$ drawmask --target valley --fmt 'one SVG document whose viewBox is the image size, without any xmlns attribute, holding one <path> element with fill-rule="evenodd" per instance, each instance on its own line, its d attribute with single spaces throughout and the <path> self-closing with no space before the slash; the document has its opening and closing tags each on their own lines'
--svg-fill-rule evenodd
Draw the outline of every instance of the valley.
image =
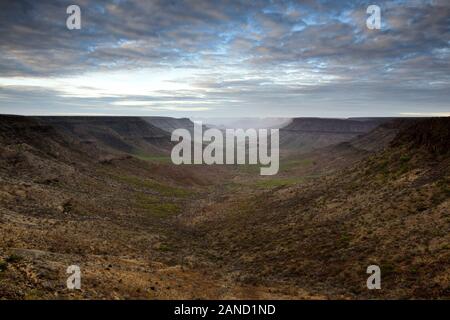
<svg viewBox="0 0 450 320">
<path fill-rule="evenodd" d="M 410 119 L 350 119 L 346 120 L 297 118 L 280 130 L 280 170 L 276 176 L 259 176 L 259 165 L 173 165 L 170 158 L 170 131 L 175 127 L 193 130 L 193 124 L 189 119 L 120 117 L 36 117 L 0 116 L 0 299 L 359 299 L 423 299 L 450 298 L 450 159 L 449 155 L 450 123 L 448 118 Z M 382 271 L 382 290 L 367 290 L 366 266 L 378 264 Z M 82 273 L 81 290 L 66 289 L 67 266 L 79 265 Z"/>
</svg>

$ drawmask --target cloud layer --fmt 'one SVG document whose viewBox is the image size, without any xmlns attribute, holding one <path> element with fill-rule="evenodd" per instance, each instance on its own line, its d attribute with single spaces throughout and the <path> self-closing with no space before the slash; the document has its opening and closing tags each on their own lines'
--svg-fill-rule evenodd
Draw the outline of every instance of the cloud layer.
<svg viewBox="0 0 450 320">
<path fill-rule="evenodd" d="M 423 1 L 293 1 L 135 1 L 22 1 L 0 3 L 0 112 L 26 114 L 109 114 L 138 115 L 159 114 L 179 116 L 201 115 L 220 116 L 318 116 L 340 117 L 355 116 L 438 115 L 450 112 L 450 4 L 447 0 Z M 72 4 L 80 5 L 83 24 L 81 30 L 67 30 L 66 25 L 66 8 Z M 381 7 L 382 30 L 369 30 L 366 26 L 366 9 L 371 3 Z"/>
</svg>

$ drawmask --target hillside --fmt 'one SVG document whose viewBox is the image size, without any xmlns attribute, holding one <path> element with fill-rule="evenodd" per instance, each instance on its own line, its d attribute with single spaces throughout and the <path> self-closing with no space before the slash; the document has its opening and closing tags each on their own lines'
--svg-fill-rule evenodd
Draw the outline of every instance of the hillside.
<svg viewBox="0 0 450 320">
<path fill-rule="evenodd" d="M 383 122 L 390 121 L 386 118 L 362 119 L 357 120 L 353 119 L 333 119 L 311 118 L 294 118 L 290 124 L 280 129 L 280 148 L 284 150 L 291 150 L 305 152 L 344 142 L 355 138 L 374 129 Z"/>
<path fill-rule="evenodd" d="M 417 120 L 412 119 L 386 119 L 387 122 L 383 122 L 372 130 L 366 133 L 360 134 L 350 140 L 327 146 L 322 148 L 314 149 L 309 151 L 292 149 L 287 152 L 281 161 L 281 166 L 280 175 L 288 177 L 289 176 L 307 177 L 320 175 L 347 167 L 364 158 L 387 147 L 396 136 L 401 127 L 406 127 L 404 126 Z"/>
<path fill-rule="evenodd" d="M 336 298 L 448 298 L 450 294 L 450 215 L 450 156 L 448 147 L 450 118 L 420 120 L 410 123 L 404 123 L 394 140 L 383 150 L 359 161 L 351 167 L 288 186 L 273 186 L 265 191 L 228 199 L 221 203 L 219 213 L 207 206 L 200 215 L 185 221 L 193 228 L 202 232 L 203 241 L 210 244 L 203 254 L 210 256 L 224 265 L 227 271 L 245 283 L 292 283 L 292 289 L 299 286 L 313 294 Z M 382 272 L 383 291 L 370 291 L 365 288 L 366 273 L 364 268 L 372 264 L 380 265 Z"/>
<path fill-rule="evenodd" d="M 70 171 L 69 167 L 74 163 L 79 162 L 89 166 L 101 157 L 101 152 L 92 152 L 89 156 L 83 152 L 83 145 L 78 141 L 74 141 L 70 140 L 50 125 L 41 123 L 31 118 L 18 116 L 6 116 L 0 115 L 0 171 L 5 175 L 17 177 L 28 176 L 31 178 L 47 180 L 65 174 Z"/>
<path fill-rule="evenodd" d="M 155 155 L 168 154 L 172 146 L 169 135 L 166 131 L 154 126 L 138 117 L 35 117 L 33 118 L 44 124 L 51 126 L 69 137 L 86 145 L 92 145 L 112 153 L 126 153 L 142 155 Z"/>
<path fill-rule="evenodd" d="M 0 116 L 0 299 L 161 299 L 172 298 L 195 299 L 227 299 L 392 298 L 444 298 L 449 296 L 450 227 L 449 208 L 450 193 L 449 118 L 394 120 L 345 142 L 282 159 L 280 174 L 273 177 L 261 177 L 246 166 L 174 166 L 164 156 L 144 156 L 134 153 L 134 149 L 165 152 L 165 146 L 154 142 L 169 135 L 138 118 L 47 118 Z M 78 263 L 83 271 L 83 291 L 70 291 L 65 287 L 67 266 Z M 367 276 L 365 269 L 369 264 L 378 264 L 382 271 L 382 291 L 368 291 L 365 287 Z"/>
<path fill-rule="evenodd" d="M 227 174 L 219 170 L 182 168 L 152 159 L 142 159 L 128 155 L 109 154 L 108 149 L 115 153 L 123 150 L 109 142 L 111 137 L 123 137 L 123 141 L 137 143 L 150 134 L 159 133 L 159 129 L 153 132 L 134 119 L 60 119 L 0 116 L 0 299 L 34 299 L 165 298 L 169 297 L 190 298 L 197 297 L 207 290 L 213 290 L 211 282 L 195 270 L 182 271 L 175 267 L 180 261 L 176 246 L 186 240 L 169 220 L 190 206 L 205 184 L 212 186 Z M 66 267 L 76 263 L 83 269 L 83 290 L 73 292 L 66 288 Z M 184 289 L 198 281 L 198 288 L 188 291 Z M 97 139 L 91 144 L 86 144 L 84 139 Z M 109 161 L 98 161 L 107 154 Z"/>
</svg>

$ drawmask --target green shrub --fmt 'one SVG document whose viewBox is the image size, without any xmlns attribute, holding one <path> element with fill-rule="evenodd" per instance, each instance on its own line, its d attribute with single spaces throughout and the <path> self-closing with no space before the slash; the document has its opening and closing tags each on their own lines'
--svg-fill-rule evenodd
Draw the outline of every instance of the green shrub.
<svg viewBox="0 0 450 320">
<path fill-rule="evenodd" d="M 176 214 L 180 213 L 180 207 L 176 204 L 172 202 L 168 202 L 168 201 L 164 199 L 160 199 L 151 195 L 139 194 L 136 198 L 136 203 L 139 208 L 147 211 L 149 215 L 161 218 L 167 217 Z"/>
<path fill-rule="evenodd" d="M 400 162 L 405 163 L 410 161 L 411 160 L 411 156 L 407 155 L 402 155 L 400 158 Z"/>
<path fill-rule="evenodd" d="M 14 254 L 12 254 L 8 256 L 5 260 L 7 263 L 12 263 L 10 264 L 18 262 L 22 260 L 22 257 L 18 255 Z"/>
<path fill-rule="evenodd" d="M 3 261 L 0 261 L 0 272 L 2 272 L 6 271 L 7 267 L 8 263 L 7 265 L 7 262 Z"/>
<path fill-rule="evenodd" d="M 142 179 L 138 177 L 134 176 L 115 176 L 116 179 L 122 182 L 133 186 L 138 188 L 154 190 L 155 191 L 162 195 L 166 196 L 183 197 L 187 197 L 193 193 L 189 190 L 183 189 L 164 184 L 161 183 L 152 179 Z"/>
</svg>

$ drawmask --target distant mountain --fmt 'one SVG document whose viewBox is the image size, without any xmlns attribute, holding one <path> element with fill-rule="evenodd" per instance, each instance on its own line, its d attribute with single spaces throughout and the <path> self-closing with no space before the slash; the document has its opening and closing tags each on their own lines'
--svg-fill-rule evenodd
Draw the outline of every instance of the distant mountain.
<svg viewBox="0 0 450 320">
<path fill-rule="evenodd" d="M 194 128 L 194 123 L 190 119 L 186 118 L 159 117 L 155 116 L 156 117 L 142 117 L 142 119 L 153 126 L 161 129 L 171 134 L 175 129 L 186 129 L 192 133 Z"/>
<path fill-rule="evenodd" d="M 351 140 L 374 129 L 379 125 L 390 120 L 388 118 L 358 119 L 360 120 L 340 119 L 310 118 L 294 118 L 290 124 L 285 127 L 280 129 L 280 148 L 286 150 L 292 150 L 306 152 L 315 149 L 317 149 Z"/>
<path fill-rule="evenodd" d="M 277 118 L 269 117 L 265 118 L 251 117 L 236 118 L 228 117 L 222 118 L 195 118 L 195 120 L 202 121 L 206 125 L 210 127 L 215 127 L 221 129 L 251 129 L 249 128 L 257 129 L 266 128 L 264 129 L 276 128 L 280 128 L 285 126 L 292 120 L 289 118 Z"/>
</svg>

